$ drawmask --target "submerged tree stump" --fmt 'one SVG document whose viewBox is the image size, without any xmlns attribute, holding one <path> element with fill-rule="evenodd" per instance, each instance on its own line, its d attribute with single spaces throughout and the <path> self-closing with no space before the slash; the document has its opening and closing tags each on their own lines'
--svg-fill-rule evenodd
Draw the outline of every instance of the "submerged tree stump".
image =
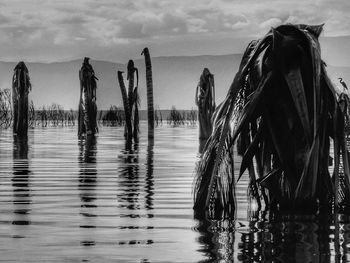
<svg viewBox="0 0 350 263">
<path fill-rule="evenodd" d="M 19 136 L 27 136 L 28 126 L 28 95 L 31 90 L 31 85 L 28 70 L 24 62 L 20 61 L 14 69 L 14 72 L 12 84 L 13 113 L 13 133 Z"/>
<path fill-rule="evenodd" d="M 130 140 L 132 135 L 132 128 L 131 111 L 129 106 L 129 102 L 125 87 L 124 80 L 122 75 L 123 73 L 122 71 L 118 71 L 117 73 L 119 85 L 120 86 L 123 102 L 124 109 L 126 128 L 124 134 L 125 138 L 128 140 Z"/>
<path fill-rule="evenodd" d="M 245 52 L 238 70 L 230 87 L 227 95 L 214 114 L 213 131 L 206 144 L 200 161 L 197 167 L 197 174 L 194 195 L 194 210 L 209 217 L 234 217 L 236 211 L 235 186 L 246 170 L 249 182 L 249 196 L 256 204 L 257 210 L 265 208 L 274 211 L 293 211 L 309 213 L 317 213 L 321 211 L 350 211 L 350 177 L 349 154 L 346 146 L 345 129 L 345 113 L 343 105 L 346 101 L 338 102 L 335 89 L 327 75 L 325 63 L 321 59 L 320 45 L 318 39 L 322 31 L 322 26 L 294 25 L 288 24 L 271 29 L 264 38 L 250 43 Z M 233 156 L 235 143 L 237 147 L 237 153 L 242 156 L 242 160 L 239 173 L 235 173 Z M 334 155 L 334 170 L 331 176 L 328 165 L 329 155 Z"/>
<path fill-rule="evenodd" d="M 128 95 L 130 112 L 133 119 L 133 137 L 135 141 L 138 140 L 139 128 L 139 110 L 138 110 L 140 102 L 138 91 L 138 70 L 134 65 L 134 64 L 133 60 L 129 60 L 127 68 L 128 72 L 127 73 L 127 78 L 129 82 Z M 135 72 L 136 74 L 136 86 L 135 83 Z"/>
<path fill-rule="evenodd" d="M 147 96 L 147 102 L 148 122 L 148 138 L 150 139 L 154 138 L 154 119 L 155 121 L 154 114 L 153 91 L 152 68 L 150 54 L 148 48 L 144 48 L 144 49 L 141 54 L 143 54 L 145 58 L 146 76 Z"/>
<path fill-rule="evenodd" d="M 124 72 L 120 71 L 117 72 L 117 76 L 119 84 L 121 91 L 123 102 L 125 117 L 125 131 L 124 135 L 127 140 L 132 140 L 133 137 L 135 141 L 138 140 L 139 126 L 139 115 L 138 108 L 139 104 L 138 87 L 138 70 L 134 66 L 134 62 L 130 59 L 127 67 L 128 71 L 127 78 L 129 82 L 128 87 L 128 93 L 126 90 L 122 73 Z M 136 71 L 137 80 L 136 87 L 134 82 L 135 78 L 134 77 Z"/>
<path fill-rule="evenodd" d="M 195 98 L 195 102 L 198 107 L 199 132 L 199 139 L 204 140 L 208 139 L 212 132 L 212 123 L 211 119 L 215 110 L 215 95 L 214 76 L 210 72 L 208 68 L 204 68 L 202 75 L 200 76 L 200 80 L 197 86 Z"/>
<path fill-rule="evenodd" d="M 97 114 L 96 95 L 96 91 L 97 85 L 96 80 L 98 80 L 92 67 L 89 63 L 89 58 L 85 57 L 81 68 L 79 72 L 80 86 L 79 116 L 78 117 L 78 135 L 81 136 L 85 134 L 88 135 L 92 135 L 98 132 L 97 122 L 96 118 Z"/>
</svg>

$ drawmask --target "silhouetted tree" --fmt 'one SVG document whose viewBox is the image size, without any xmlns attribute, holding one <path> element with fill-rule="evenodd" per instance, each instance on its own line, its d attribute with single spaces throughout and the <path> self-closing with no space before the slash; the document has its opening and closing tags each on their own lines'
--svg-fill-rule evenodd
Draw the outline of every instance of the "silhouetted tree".
<svg viewBox="0 0 350 263">
<path fill-rule="evenodd" d="M 12 84 L 13 109 L 14 118 L 13 121 L 13 132 L 19 136 L 27 136 L 28 126 L 28 95 L 31 90 L 31 85 L 28 70 L 24 62 L 20 61 L 14 69 L 14 72 Z"/>
<path fill-rule="evenodd" d="M 148 137 L 150 138 L 154 138 L 154 113 L 153 92 L 153 88 L 152 69 L 151 60 L 148 48 L 144 48 L 142 54 L 143 54 L 145 58 L 146 76 L 147 96 L 147 101 L 148 121 Z"/>
<path fill-rule="evenodd" d="M 202 75 L 200 76 L 200 80 L 197 86 L 195 98 L 195 102 L 198 107 L 199 131 L 199 138 L 205 140 L 203 139 L 208 139 L 211 134 L 212 130 L 212 117 L 215 110 L 215 95 L 214 76 L 210 72 L 208 68 L 204 68 Z"/>
<path fill-rule="evenodd" d="M 96 119 L 97 115 L 96 96 L 96 91 L 97 85 L 96 80 L 98 80 L 92 67 L 89 63 L 89 58 L 85 57 L 82 66 L 81 70 L 79 71 L 80 87 L 79 115 L 78 120 L 78 135 L 80 136 L 84 134 L 89 135 L 94 134 L 98 132 L 97 122 Z"/>
</svg>

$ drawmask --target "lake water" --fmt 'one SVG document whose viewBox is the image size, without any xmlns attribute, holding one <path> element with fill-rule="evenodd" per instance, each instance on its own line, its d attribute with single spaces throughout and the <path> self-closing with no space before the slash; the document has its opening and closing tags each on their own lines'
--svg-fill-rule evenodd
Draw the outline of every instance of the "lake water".
<svg viewBox="0 0 350 263">
<path fill-rule="evenodd" d="M 238 185 L 237 192 L 238 211 L 236 221 L 208 221 L 194 219 L 192 194 L 193 176 L 198 155 L 198 128 L 192 126 L 174 127 L 164 126 L 156 128 L 154 144 L 148 144 L 146 127 L 144 122 L 139 145 L 125 145 L 122 127 L 100 127 L 100 132 L 95 140 L 78 140 L 76 127 L 37 128 L 29 130 L 28 141 L 15 141 L 10 130 L 0 130 L 0 262 L 7 262 L 285 262 L 347 262 L 350 258 L 350 219 L 344 216 L 335 217 L 331 216 L 273 216 L 266 213 L 248 213 L 245 176 Z"/>
</svg>

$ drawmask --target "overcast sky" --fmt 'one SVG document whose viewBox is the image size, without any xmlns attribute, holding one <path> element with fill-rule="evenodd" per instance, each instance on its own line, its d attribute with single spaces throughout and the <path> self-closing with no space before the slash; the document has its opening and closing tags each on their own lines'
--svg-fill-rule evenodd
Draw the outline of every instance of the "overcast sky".
<svg viewBox="0 0 350 263">
<path fill-rule="evenodd" d="M 131 58 L 138 58 L 140 52 L 144 46 L 150 46 L 152 56 L 169 55 L 188 55 L 240 53 L 250 39 L 261 37 L 272 27 L 286 22 L 297 23 L 316 24 L 325 23 L 323 37 L 350 36 L 350 0 L 231 0 L 84 0 L 0 0 L 0 60 L 15 61 L 21 60 L 30 61 L 61 61 L 88 56 L 93 58 L 119 62 L 124 62 Z"/>
</svg>

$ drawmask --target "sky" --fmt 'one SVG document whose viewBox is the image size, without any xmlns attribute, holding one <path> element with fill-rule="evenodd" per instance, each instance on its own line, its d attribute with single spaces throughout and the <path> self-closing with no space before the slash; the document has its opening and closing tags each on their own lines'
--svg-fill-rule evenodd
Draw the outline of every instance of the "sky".
<svg viewBox="0 0 350 263">
<path fill-rule="evenodd" d="M 263 36 L 271 28 L 284 23 L 325 24 L 322 38 L 350 36 L 350 0 L 344 0 L 239 0 L 118 0 L 0 0 L 0 61 L 16 61 L 21 60 L 35 62 L 47 62 L 71 60 L 87 56 L 95 59 L 119 62 L 125 62 L 130 58 L 139 57 L 143 47 L 149 46 L 152 56 L 162 56 L 241 53 L 249 41 Z"/>
</svg>

